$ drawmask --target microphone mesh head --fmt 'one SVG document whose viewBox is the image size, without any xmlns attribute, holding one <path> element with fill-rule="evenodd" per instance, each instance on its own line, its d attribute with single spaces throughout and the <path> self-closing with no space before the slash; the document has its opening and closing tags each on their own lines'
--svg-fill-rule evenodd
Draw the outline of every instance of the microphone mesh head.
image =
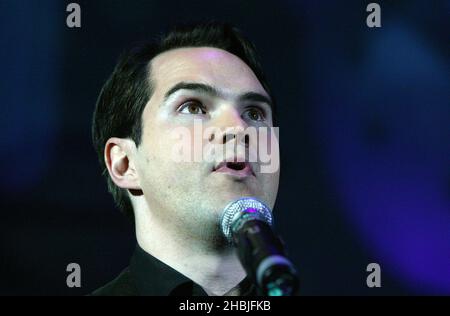
<svg viewBox="0 0 450 316">
<path fill-rule="evenodd" d="M 269 207 L 261 201 L 253 197 L 246 197 L 230 202 L 224 209 L 220 217 L 219 223 L 223 234 L 231 244 L 232 242 L 232 232 L 231 228 L 234 221 L 240 217 L 243 213 L 249 214 L 256 219 L 263 221 L 272 226 L 273 220 L 272 213 Z"/>
</svg>

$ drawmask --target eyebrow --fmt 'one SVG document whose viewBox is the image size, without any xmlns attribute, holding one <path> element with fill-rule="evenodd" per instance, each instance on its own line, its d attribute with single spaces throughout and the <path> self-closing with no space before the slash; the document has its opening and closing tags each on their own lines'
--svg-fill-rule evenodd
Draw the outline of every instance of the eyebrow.
<svg viewBox="0 0 450 316">
<path fill-rule="evenodd" d="M 192 91 L 206 94 L 210 95 L 214 97 L 221 97 L 222 93 L 216 87 L 209 85 L 201 83 L 181 82 L 175 85 L 165 93 L 164 98 L 164 102 L 166 102 L 168 98 L 176 92 L 180 90 L 188 90 Z M 267 103 L 273 110 L 273 104 L 270 98 L 262 94 L 257 92 L 250 91 L 242 94 L 237 97 L 240 102 L 249 101 Z"/>
</svg>

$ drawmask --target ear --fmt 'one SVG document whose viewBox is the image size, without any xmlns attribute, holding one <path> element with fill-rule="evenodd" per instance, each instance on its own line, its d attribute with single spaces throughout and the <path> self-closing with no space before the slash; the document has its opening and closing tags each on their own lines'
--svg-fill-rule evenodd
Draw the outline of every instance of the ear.
<svg viewBox="0 0 450 316">
<path fill-rule="evenodd" d="M 136 147 L 134 141 L 127 139 L 112 137 L 106 143 L 104 153 L 104 157 L 107 169 L 112 180 L 118 187 L 134 191 L 135 190 L 141 190 L 139 179 L 135 166 L 135 162 L 134 160 L 136 152 Z"/>
</svg>

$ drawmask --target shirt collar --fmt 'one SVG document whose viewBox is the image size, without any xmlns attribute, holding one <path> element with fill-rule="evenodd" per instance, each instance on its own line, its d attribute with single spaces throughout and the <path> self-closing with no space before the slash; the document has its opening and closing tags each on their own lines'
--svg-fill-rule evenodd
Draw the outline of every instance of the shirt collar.
<svg viewBox="0 0 450 316">
<path fill-rule="evenodd" d="M 202 287 L 197 284 L 184 275 L 174 269 L 146 252 L 138 244 L 130 261 L 130 268 L 132 276 L 135 281 L 139 295 L 150 296 L 206 296 L 207 294 Z M 255 288 L 249 280 L 246 278 L 237 286 L 241 288 L 241 295 L 255 295 Z"/>
<path fill-rule="evenodd" d="M 185 276 L 146 252 L 138 245 L 137 245 L 134 253 L 131 259 L 130 267 L 133 278 L 135 281 L 140 295 L 153 296 L 169 296 L 173 295 L 180 296 L 202 296 L 207 294 L 201 287 Z"/>
</svg>

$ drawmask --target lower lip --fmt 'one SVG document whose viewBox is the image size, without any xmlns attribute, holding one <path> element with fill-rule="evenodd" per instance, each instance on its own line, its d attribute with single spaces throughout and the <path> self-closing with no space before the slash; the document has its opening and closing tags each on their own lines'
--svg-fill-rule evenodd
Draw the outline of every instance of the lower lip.
<svg viewBox="0 0 450 316">
<path fill-rule="evenodd" d="M 225 166 L 222 166 L 222 167 L 214 171 L 214 172 L 226 174 L 231 176 L 239 178 L 243 178 L 253 176 L 253 174 L 251 168 L 248 166 L 247 165 L 244 169 L 240 170 L 231 169 Z"/>
</svg>

